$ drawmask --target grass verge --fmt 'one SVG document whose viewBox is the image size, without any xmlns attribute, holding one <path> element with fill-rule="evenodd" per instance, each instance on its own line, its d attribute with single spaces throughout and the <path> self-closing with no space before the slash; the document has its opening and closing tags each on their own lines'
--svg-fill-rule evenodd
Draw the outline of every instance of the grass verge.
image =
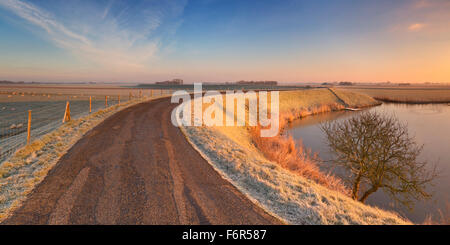
<svg viewBox="0 0 450 245">
<path fill-rule="evenodd" d="M 369 206 L 353 200 L 342 193 L 346 191 L 333 186 L 334 177 L 321 173 L 307 153 L 301 148 L 295 149 L 295 144 L 289 140 L 285 141 L 280 138 L 271 139 L 268 144 L 262 143 L 263 145 L 257 143 L 251 128 L 237 127 L 182 127 L 182 131 L 193 146 L 222 176 L 234 185 L 251 200 L 273 215 L 290 224 L 410 224 L 410 222 L 393 213 Z M 280 92 L 280 112 L 284 117 L 292 120 L 299 117 L 326 111 L 325 107 L 339 109 L 343 108 L 342 104 L 338 106 L 343 99 L 337 96 L 327 89 L 316 89 L 312 90 Z M 348 97 L 345 103 L 352 106 L 376 104 L 376 101 L 367 96 L 363 104 L 354 99 L 353 93 L 342 92 Z M 277 144 L 278 149 L 272 145 Z"/>
<path fill-rule="evenodd" d="M 46 177 L 48 172 L 52 169 L 61 157 L 87 132 L 108 117 L 117 112 L 128 107 L 144 101 L 145 100 L 133 100 L 119 105 L 115 105 L 81 118 L 71 120 L 52 132 L 43 136 L 26 146 L 17 150 L 13 156 L 0 165 L 0 222 L 6 219 L 14 210 L 20 206 L 27 196 L 34 188 L 38 184 Z"/>
</svg>

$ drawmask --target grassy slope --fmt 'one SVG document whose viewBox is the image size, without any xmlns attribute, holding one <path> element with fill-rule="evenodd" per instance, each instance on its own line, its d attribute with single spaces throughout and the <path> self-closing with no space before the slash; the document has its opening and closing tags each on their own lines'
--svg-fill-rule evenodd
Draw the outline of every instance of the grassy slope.
<svg viewBox="0 0 450 245">
<path fill-rule="evenodd" d="M 338 98 L 332 93 L 327 89 L 312 89 L 308 90 L 291 91 L 281 92 L 280 97 L 280 112 L 282 113 L 291 110 L 295 110 L 305 108 L 310 108 L 336 103 L 340 103 L 340 99 L 345 101 L 349 106 L 356 107 L 362 107 L 377 104 L 377 101 L 366 95 L 343 90 L 333 89 L 333 91 L 340 97 Z"/>
<path fill-rule="evenodd" d="M 348 91 L 337 89 L 331 89 L 336 95 L 351 107 L 364 107 L 371 106 L 376 104 L 380 104 L 378 102 L 372 98 L 364 94 Z"/>
<path fill-rule="evenodd" d="M 220 173 L 253 201 L 274 215 L 291 224 L 404 224 L 409 223 L 395 214 L 362 204 L 338 192 L 329 189 L 283 168 L 279 165 L 266 159 L 259 149 L 254 146 L 249 133 L 246 127 L 184 127 L 183 131 L 190 142 L 212 165 Z M 289 114 L 299 118 L 299 113 L 306 109 L 313 113 L 313 109 L 326 105 L 335 105 L 342 102 L 330 91 L 324 88 L 311 90 L 280 92 L 280 114 Z M 364 106 L 377 103 L 369 97 L 351 94 L 343 91 L 339 91 L 342 100 L 353 107 Z"/>
</svg>

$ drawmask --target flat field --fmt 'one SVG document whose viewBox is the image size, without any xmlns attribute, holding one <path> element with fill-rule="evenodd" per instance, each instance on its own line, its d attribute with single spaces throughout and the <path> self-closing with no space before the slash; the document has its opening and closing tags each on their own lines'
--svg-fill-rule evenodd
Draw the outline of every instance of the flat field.
<svg viewBox="0 0 450 245">
<path fill-rule="evenodd" d="M 370 96 L 376 99 L 387 102 L 409 103 L 413 104 L 430 103 L 450 103 L 450 86 L 348 86 L 344 87 L 340 87 L 340 88 L 369 95 Z"/>
<path fill-rule="evenodd" d="M 154 95 L 160 94 L 162 90 L 140 88 L 124 87 L 117 85 L 94 85 L 52 84 L 16 84 L 12 85 L 8 84 L 0 84 L 0 102 L 17 102 L 42 101 L 49 102 L 47 101 L 85 100 L 89 100 L 89 96 L 97 100 L 104 100 L 106 95 L 107 96 L 113 99 L 117 99 L 120 94 L 122 100 L 127 100 L 130 94 L 136 98 L 142 90 L 142 96 L 150 96 L 152 90 Z"/>
<path fill-rule="evenodd" d="M 124 103 L 130 99 L 141 97 L 160 96 L 169 92 L 168 90 L 141 89 L 109 85 L 38 84 L 0 84 L 0 163 L 26 143 L 28 118 L 28 111 L 31 110 L 31 141 L 46 134 L 59 127 L 62 123 L 65 111 L 67 101 L 70 102 L 70 110 L 72 118 L 78 118 L 90 114 L 90 105 L 89 100 L 91 97 L 91 114 L 105 108 L 118 104 L 120 95 L 120 102 Z"/>
</svg>

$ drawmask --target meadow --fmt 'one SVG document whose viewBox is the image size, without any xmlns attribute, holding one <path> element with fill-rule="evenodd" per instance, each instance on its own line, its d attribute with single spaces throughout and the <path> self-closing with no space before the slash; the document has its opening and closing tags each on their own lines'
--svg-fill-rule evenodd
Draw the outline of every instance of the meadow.
<svg viewBox="0 0 450 245">
<path fill-rule="evenodd" d="M 0 163 L 8 158 L 18 149 L 26 144 L 27 137 L 29 110 L 31 110 L 31 118 L 30 139 L 31 141 L 51 132 L 61 126 L 65 111 L 67 102 L 70 102 L 70 114 L 73 119 L 79 118 L 120 103 L 125 103 L 135 98 L 155 97 L 169 94 L 169 90 L 157 90 L 130 88 L 110 85 L 86 85 L 42 84 L 37 85 L 31 84 L 16 84 L 12 85 L 0 84 Z"/>
<path fill-rule="evenodd" d="M 419 104 L 436 103 L 450 103 L 450 86 L 382 86 L 349 86 L 347 87 L 341 87 L 347 90 L 356 92 L 366 94 L 378 100 L 386 102 L 399 103 Z"/>
</svg>

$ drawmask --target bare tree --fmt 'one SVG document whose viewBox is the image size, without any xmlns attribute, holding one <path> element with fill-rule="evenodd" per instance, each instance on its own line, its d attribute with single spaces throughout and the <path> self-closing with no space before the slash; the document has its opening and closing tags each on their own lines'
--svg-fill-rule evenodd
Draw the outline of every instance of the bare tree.
<svg viewBox="0 0 450 245">
<path fill-rule="evenodd" d="M 353 199 L 365 202 L 370 195 L 381 189 L 387 193 L 395 200 L 406 206 L 411 207 L 412 199 L 426 199 L 432 196 L 425 191 L 426 187 L 436 175 L 436 170 L 428 171 L 426 162 L 419 161 L 418 157 L 423 147 L 415 142 L 414 138 L 410 136 L 406 125 L 401 123 L 393 116 L 388 116 L 373 112 L 364 112 L 349 119 L 339 122 L 335 121 L 322 124 L 321 128 L 325 134 L 328 141 L 328 145 L 335 156 L 333 162 L 347 170 L 348 176 L 343 180 L 349 182 L 351 186 Z"/>
</svg>

